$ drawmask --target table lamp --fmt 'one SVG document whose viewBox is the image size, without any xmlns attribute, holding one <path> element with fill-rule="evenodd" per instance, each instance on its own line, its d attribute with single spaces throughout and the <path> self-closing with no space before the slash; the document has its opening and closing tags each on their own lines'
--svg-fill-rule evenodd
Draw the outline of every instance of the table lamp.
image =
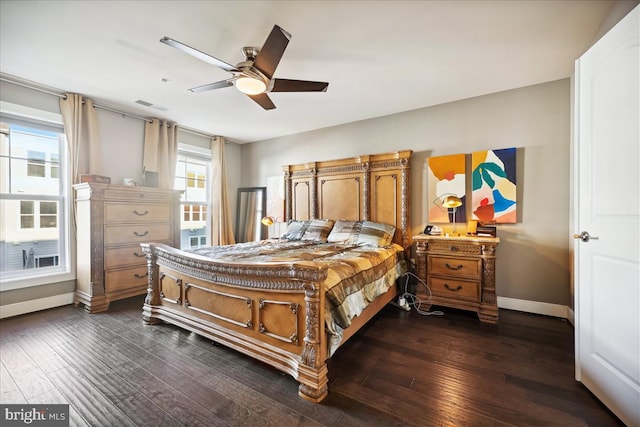
<svg viewBox="0 0 640 427">
<path fill-rule="evenodd" d="M 462 205 L 461 199 L 457 196 L 453 194 L 445 196 L 442 200 L 442 206 L 448 209 L 453 209 L 453 220 L 452 235 L 456 235 L 456 211 L 458 207 Z"/>
</svg>

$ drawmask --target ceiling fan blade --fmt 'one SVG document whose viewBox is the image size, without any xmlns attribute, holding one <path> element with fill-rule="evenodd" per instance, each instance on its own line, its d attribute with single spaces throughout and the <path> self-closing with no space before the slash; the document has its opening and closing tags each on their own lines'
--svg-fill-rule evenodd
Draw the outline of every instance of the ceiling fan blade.
<svg viewBox="0 0 640 427">
<path fill-rule="evenodd" d="M 260 93 L 262 94 L 252 95 L 246 95 L 249 97 L 261 106 L 264 110 L 269 110 L 277 108 L 275 106 L 269 97 L 266 93 Z"/>
<path fill-rule="evenodd" d="M 214 57 L 189 46 L 180 42 L 165 36 L 166 37 L 161 38 L 160 42 L 178 49 L 188 54 L 218 67 L 226 71 L 231 72 L 239 72 L 239 70 L 234 66 L 218 59 Z"/>
<path fill-rule="evenodd" d="M 207 91 L 217 89 L 233 86 L 234 78 L 208 84 L 188 89 L 191 92 L 198 93 Z"/>
<path fill-rule="evenodd" d="M 253 66 L 265 75 L 269 79 L 271 79 L 289 42 L 291 35 L 287 32 L 277 25 L 275 25 L 254 61 Z"/>
<path fill-rule="evenodd" d="M 269 92 L 326 92 L 328 87 L 329 83 L 325 82 L 309 81 L 298 80 L 280 79 L 272 79 L 273 86 Z"/>
</svg>

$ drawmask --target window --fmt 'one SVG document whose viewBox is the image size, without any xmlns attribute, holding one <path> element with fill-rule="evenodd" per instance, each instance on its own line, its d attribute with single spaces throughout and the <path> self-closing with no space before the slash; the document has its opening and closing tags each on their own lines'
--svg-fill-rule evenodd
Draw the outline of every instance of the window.
<svg viewBox="0 0 640 427">
<path fill-rule="evenodd" d="M 205 205 L 183 204 L 183 222 L 191 222 L 206 221 L 206 216 L 207 206 Z"/>
<path fill-rule="evenodd" d="M 28 150 L 27 168 L 27 175 L 31 177 L 45 177 L 45 152 L 34 151 Z"/>
<path fill-rule="evenodd" d="M 201 247 L 206 246 L 206 236 L 202 235 L 204 236 L 192 236 L 189 238 L 190 242 L 190 247 L 193 248 Z"/>
<path fill-rule="evenodd" d="M 35 224 L 34 217 L 34 201 L 20 201 L 20 228 L 25 229 L 33 229 Z"/>
<path fill-rule="evenodd" d="M 48 228 L 57 228 L 57 202 L 41 201 L 24 201 L 20 201 L 20 228 L 23 229 Z"/>
<path fill-rule="evenodd" d="M 40 228 L 57 228 L 57 202 L 40 201 Z"/>
<path fill-rule="evenodd" d="M 183 191 L 181 199 L 181 247 L 184 249 L 201 247 L 207 245 L 209 233 L 209 219 L 207 213 L 209 209 L 209 194 L 207 180 L 210 172 L 211 158 L 210 151 L 191 146 L 179 145 L 174 188 Z"/>
<path fill-rule="evenodd" d="M 68 272 L 68 248 L 67 225 L 68 213 L 67 181 L 64 177 L 66 154 L 62 126 L 53 125 L 11 117 L 3 116 L 0 122 L 0 273 L 2 279 L 2 288 L 7 289 L 6 283 L 40 275 L 50 275 L 57 272 L 64 273 Z"/>
</svg>

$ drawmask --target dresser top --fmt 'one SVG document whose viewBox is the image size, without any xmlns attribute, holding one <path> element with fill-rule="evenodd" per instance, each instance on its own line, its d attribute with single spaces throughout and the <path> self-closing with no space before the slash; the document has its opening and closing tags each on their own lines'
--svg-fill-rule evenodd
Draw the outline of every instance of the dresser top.
<svg viewBox="0 0 640 427">
<path fill-rule="evenodd" d="M 181 190 L 170 190 L 139 186 L 132 186 L 111 184 L 95 183 L 82 183 L 72 185 L 76 192 L 76 201 L 89 200 L 120 200 L 124 201 L 131 200 L 148 200 L 150 201 L 155 200 L 178 201 L 183 191 Z"/>
<path fill-rule="evenodd" d="M 499 237 L 471 236 L 468 235 L 458 236 L 432 235 L 420 234 L 413 237 L 413 241 L 437 241 L 458 242 L 481 243 L 491 243 L 496 244 L 500 242 Z"/>
</svg>

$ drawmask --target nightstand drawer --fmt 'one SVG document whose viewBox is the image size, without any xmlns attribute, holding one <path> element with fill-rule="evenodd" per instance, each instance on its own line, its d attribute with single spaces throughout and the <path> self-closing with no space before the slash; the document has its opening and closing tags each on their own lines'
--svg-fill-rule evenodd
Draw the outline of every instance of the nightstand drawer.
<svg viewBox="0 0 640 427">
<path fill-rule="evenodd" d="M 476 278 L 481 279 L 482 264 L 482 260 L 478 259 L 455 258 L 451 257 L 429 256 L 428 259 L 429 267 L 428 265 L 429 274 L 441 274 L 449 276 Z"/>
<path fill-rule="evenodd" d="M 471 282 L 446 278 L 432 277 L 429 280 L 430 287 L 433 294 L 450 298 L 478 301 L 480 300 L 480 287 L 478 282 Z"/>
<path fill-rule="evenodd" d="M 136 203 L 105 203 L 104 207 L 105 211 L 105 223 L 124 222 L 142 222 L 169 221 L 172 217 L 172 206 L 168 204 Z"/>
</svg>

